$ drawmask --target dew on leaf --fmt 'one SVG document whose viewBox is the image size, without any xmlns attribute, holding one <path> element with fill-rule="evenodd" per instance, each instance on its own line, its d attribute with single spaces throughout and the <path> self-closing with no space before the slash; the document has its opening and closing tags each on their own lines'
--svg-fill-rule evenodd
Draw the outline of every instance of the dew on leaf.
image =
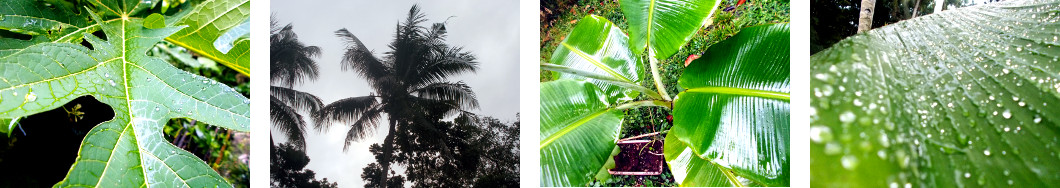
<svg viewBox="0 0 1060 188">
<path fill-rule="evenodd" d="M 844 168 L 848 170 L 853 170 L 857 167 L 859 162 L 857 158 L 855 156 L 851 155 L 846 155 L 841 158 L 841 163 Z"/>
<path fill-rule="evenodd" d="M 845 111 L 847 112 L 844 112 L 840 115 L 839 120 L 843 123 L 851 123 L 855 120 L 856 116 L 853 112 L 849 111 Z"/>
<path fill-rule="evenodd" d="M 29 92 L 25 97 L 27 101 L 32 102 L 36 100 L 37 98 L 37 97 L 33 92 Z"/>
</svg>

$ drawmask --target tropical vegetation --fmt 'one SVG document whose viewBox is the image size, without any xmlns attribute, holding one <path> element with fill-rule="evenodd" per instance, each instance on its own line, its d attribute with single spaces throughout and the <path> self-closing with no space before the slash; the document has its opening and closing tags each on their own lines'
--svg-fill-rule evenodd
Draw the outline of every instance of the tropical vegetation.
<svg viewBox="0 0 1060 188">
<path fill-rule="evenodd" d="M 698 29 L 712 21 L 710 16 L 720 11 L 717 1 L 641 1 L 629 0 L 620 2 L 629 28 L 628 35 L 606 18 L 593 15 L 584 16 L 558 46 L 546 63 L 541 64 L 542 69 L 551 71 L 551 81 L 543 82 L 541 88 L 541 168 L 542 186 L 584 186 L 609 179 L 609 169 L 614 167 L 615 142 L 620 134 L 627 109 L 660 108 L 673 113 L 673 127 L 659 132 L 665 139 L 664 155 L 675 180 L 683 186 L 788 186 L 788 85 L 790 81 L 788 49 L 788 24 L 770 24 L 746 28 L 725 41 L 712 45 L 703 54 L 703 58 L 689 61 L 675 88 L 665 87 L 658 64 L 680 51 Z M 775 56 L 747 55 L 743 54 L 776 54 Z M 650 83 L 648 87 L 640 86 L 641 81 Z M 671 96 L 670 90 L 676 91 L 677 96 Z"/>
<path fill-rule="evenodd" d="M 220 150 L 204 145 L 189 147 L 164 135 L 171 119 L 191 119 L 190 127 L 203 123 L 219 127 L 217 132 L 232 136 L 226 129 L 249 132 L 249 99 L 227 83 L 245 83 L 249 73 L 248 33 L 249 1 L 227 0 L 212 0 L 165 3 L 158 1 L 53 1 L 5 0 L 0 11 L 0 77 L 0 121 L 7 125 L 0 128 L 9 137 L 17 131 L 23 136 L 28 136 L 24 128 L 46 126 L 28 121 L 57 113 L 73 126 L 71 133 L 84 137 L 65 178 L 53 186 L 60 187 L 85 186 L 121 187 L 152 186 L 187 187 L 207 186 L 232 187 L 230 181 L 214 170 L 222 163 L 202 161 L 206 159 L 235 159 L 227 151 L 228 141 L 193 139 L 195 143 L 214 143 L 222 146 Z M 219 63 L 241 74 L 213 79 L 175 67 L 205 62 Z M 188 152 L 183 148 L 205 148 L 219 152 L 203 156 Z M 244 183 L 248 177 L 232 178 Z M 184 50 L 194 52 L 199 58 L 189 55 Z M 91 122 L 77 123 L 86 119 L 97 120 Z M 219 7 L 230 11 L 215 11 Z"/>
</svg>

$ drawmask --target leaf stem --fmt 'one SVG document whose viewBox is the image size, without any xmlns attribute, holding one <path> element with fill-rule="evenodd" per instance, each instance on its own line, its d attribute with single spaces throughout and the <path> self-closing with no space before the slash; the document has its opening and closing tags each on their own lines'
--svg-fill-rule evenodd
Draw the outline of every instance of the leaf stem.
<svg viewBox="0 0 1060 188">
<path fill-rule="evenodd" d="M 790 94 L 777 92 L 760 90 L 740 88 L 724 87 L 703 87 L 699 88 L 695 88 L 686 90 L 686 92 L 703 93 L 728 94 L 738 95 L 759 97 L 771 99 L 781 100 L 790 102 Z"/>
<path fill-rule="evenodd" d="M 627 138 L 621 139 L 620 138 L 619 142 L 623 141 L 636 139 L 645 137 L 658 135 L 667 133 L 669 130 L 664 130 L 666 131 L 662 131 L 650 133 L 639 135 Z"/>
<path fill-rule="evenodd" d="M 667 101 L 657 100 L 643 100 L 641 101 L 636 101 L 622 104 L 616 107 L 616 109 L 621 110 L 631 109 L 633 108 L 651 106 L 655 106 L 664 107 L 668 109 L 672 109 L 671 104 L 671 103 Z"/>
<path fill-rule="evenodd" d="M 648 49 L 649 54 L 649 58 L 651 72 L 659 95 L 661 95 L 663 100 L 668 101 L 673 101 L 666 90 L 666 88 L 661 79 L 658 66 L 658 60 L 653 56 L 655 55 L 652 49 Z"/>
<path fill-rule="evenodd" d="M 540 67 L 544 70 L 546 70 L 567 73 L 581 76 L 598 80 L 607 82 L 621 87 L 638 91 L 647 95 L 653 99 L 664 99 L 654 91 L 647 88 L 620 78 L 616 78 L 612 76 L 576 69 L 570 67 L 548 63 L 541 63 Z"/>
</svg>

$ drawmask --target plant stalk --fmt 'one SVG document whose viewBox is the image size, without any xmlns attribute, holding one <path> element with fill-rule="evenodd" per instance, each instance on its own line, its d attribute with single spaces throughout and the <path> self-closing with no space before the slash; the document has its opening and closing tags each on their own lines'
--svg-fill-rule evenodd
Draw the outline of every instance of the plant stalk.
<svg viewBox="0 0 1060 188">
<path fill-rule="evenodd" d="M 652 49 L 648 49 L 649 53 L 649 58 L 651 72 L 656 86 L 656 90 L 658 91 L 659 95 L 661 95 L 663 100 L 668 101 L 673 101 L 666 90 L 666 88 L 661 79 L 661 78 L 658 66 L 658 60 L 653 56 L 655 55 Z"/>
<path fill-rule="evenodd" d="M 627 138 L 621 139 L 620 138 L 619 142 L 624 141 L 636 139 L 646 137 L 658 135 L 667 133 L 670 130 L 664 130 L 666 131 L 662 131 L 650 133 L 639 135 Z"/>
<path fill-rule="evenodd" d="M 547 70 L 572 74 L 607 82 L 613 84 L 617 85 L 621 87 L 638 91 L 647 95 L 653 99 L 663 99 L 663 97 L 654 91 L 647 88 L 631 82 L 618 78 L 612 76 L 576 69 L 561 65 L 552 64 L 548 63 L 543 63 L 539 66 L 544 70 Z"/>
<path fill-rule="evenodd" d="M 621 110 L 625 110 L 639 107 L 654 106 L 664 107 L 668 109 L 672 109 L 671 104 L 671 103 L 667 101 L 657 100 L 644 100 L 640 101 L 636 101 L 622 104 L 616 107 L 616 109 Z"/>
</svg>

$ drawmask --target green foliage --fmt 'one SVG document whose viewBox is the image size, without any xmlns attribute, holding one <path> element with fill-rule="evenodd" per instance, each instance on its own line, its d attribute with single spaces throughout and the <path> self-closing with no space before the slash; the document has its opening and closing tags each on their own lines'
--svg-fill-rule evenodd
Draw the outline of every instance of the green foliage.
<svg viewBox="0 0 1060 188">
<path fill-rule="evenodd" d="M 248 37 L 249 29 L 250 0 L 209 0 L 199 4 L 189 11 L 179 12 L 173 22 L 167 22 L 167 25 L 187 25 L 189 29 L 182 30 L 167 37 L 166 40 L 180 46 L 188 49 L 199 55 L 213 60 L 231 68 L 241 73 L 249 76 L 249 41 Z"/>
<path fill-rule="evenodd" d="M 240 131 L 249 131 L 249 101 L 230 87 L 212 80 L 182 71 L 157 58 L 149 56 L 145 53 L 166 37 L 188 27 L 184 25 L 167 25 L 155 29 L 145 28 L 144 19 L 158 2 L 144 1 L 96 1 L 85 4 L 67 2 L 56 4 L 38 1 L 12 0 L 4 2 L 6 8 L 0 9 L 0 29 L 7 30 L 0 42 L 0 80 L 0 120 L 26 116 L 58 108 L 77 97 L 90 95 L 112 108 L 115 114 L 114 119 L 94 127 L 83 141 L 79 154 L 66 179 L 55 186 L 170 186 L 174 187 L 231 186 L 213 170 L 197 157 L 168 143 L 162 134 L 163 123 L 172 118 L 190 118 L 217 126 Z M 159 26 L 155 21 L 149 27 Z"/>
<path fill-rule="evenodd" d="M 622 10 L 625 14 L 630 27 L 628 29 L 631 38 L 629 48 L 638 55 L 647 49 L 649 58 L 664 59 L 671 56 L 684 46 L 695 32 L 708 21 L 711 15 L 716 11 L 721 0 L 622 0 Z"/>
<path fill-rule="evenodd" d="M 628 47 L 628 36 L 609 21 L 601 17 L 590 15 L 582 19 L 574 29 L 555 51 L 550 62 L 575 69 L 586 71 L 606 77 L 600 79 L 611 79 L 631 85 L 636 84 L 643 76 L 643 64 Z M 603 80 L 590 78 L 586 79 L 606 91 L 608 103 L 615 103 L 621 99 L 626 100 L 637 97 L 639 93 L 633 90 L 625 89 L 619 85 Z M 569 78 L 574 79 L 584 77 L 576 74 L 556 73 L 552 75 L 557 79 Z"/>
<path fill-rule="evenodd" d="M 786 55 L 790 50 L 790 30 L 788 24 L 773 24 L 746 28 L 736 35 L 709 48 L 705 53 L 711 55 L 692 62 L 685 70 L 679 81 L 680 85 L 687 90 L 679 94 L 673 105 L 674 126 L 667 138 L 673 137 L 680 142 L 665 142 L 675 148 L 687 148 L 702 161 L 668 161 L 675 175 L 685 173 L 680 166 L 695 166 L 701 164 L 713 163 L 731 173 L 750 180 L 758 184 L 768 186 L 788 186 L 790 174 L 789 124 L 790 118 L 790 56 Z M 667 156 L 683 155 L 686 149 L 666 150 Z M 686 181 L 676 177 L 684 185 L 714 185 L 704 182 Z"/>
<path fill-rule="evenodd" d="M 1053 187 L 1060 185 L 1060 175 L 1058 116 L 1060 112 L 1060 39 L 1060 1 L 1007 1 L 946 11 L 900 22 L 850 37 L 823 51 L 811 56 L 811 133 L 811 186 L 869 187 L 900 186 L 911 187 Z"/>
<path fill-rule="evenodd" d="M 692 80 L 678 88 L 657 88 L 665 90 L 683 91 L 677 101 L 672 101 L 661 92 L 657 94 L 650 89 L 629 81 L 619 74 L 601 74 L 601 71 L 584 70 L 582 66 L 570 66 L 562 60 L 569 59 L 555 53 L 552 57 L 554 65 L 543 64 L 542 69 L 573 75 L 562 79 L 542 83 L 542 123 L 551 118 L 573 116 L 577 123 L 566 125 L 563 130 L 590 130 L 582 124 L 600 123 L 593 119 L 579 118 L 583 112 L 604 109 L 624 110 L 647 106 L 654 106 L 684 110 L 674 114 L 675 122 L 681 115 L 686 123 L 679 129 L 675 127 L 674 137 L 681 137 L 674 145 L 681 147 L 695 146 L 698 153 L 680 163 L 712 164 L 710 160 L 722 161 L 725 168 L 736 169 L 743 180 L 736 178 L 720 178 L 738 186 L 748 178 L 758 181 L 758 185 L 784 186 L 788 183 L 787 141 L 778 135 L 787 132 L 787 122 L 776 122 L 776 119 L 787 119 L 788 58 L 747 54 L 775 54 L 779 57 L 787 53 L 787 24 L 774 26 L 762 26 L 769 29 L 748 29 L 746 37 L 738 38 L 713 50 L 716 55 L 704 59 L 725 63 L 702 63 L 714 72 L 692 69 L 701 73 L 690 76 Z M 688 42 L 714 9 L 718 2 L 711 2 L 711 7 L 674 1 L 659 1 L 641 2 L 623 2 L 623 9 L 632 25 L 631 32 L 642 28 L 645 32 L 630 35 L 633 40 L 640 40 L 630 48 L 644 50 L 640 46 L 645 44 L 653 72 L 658 68 L 653 59 L 666 60 Z M 573 93 L 550 93 L 555 83 L 570 83 L 574 79 L 581 79 L 606 82 L 626 91 L 638 91 L 649 95 L 642 97 L 633 96 L 638 101 L 621 100 L 604 101 L 600 107 L 544 111 L 547 104 L 581 103 L 587 101 L 583 96 L 574 96 L 569 94 L 593 93 L 590 98 L 624 97 L 611 95 L 618 92 L 604 92 L 602 96 L 593 92 Z M 767 134 L 754 140 L 765 145 L 748 144 L 728 139 L 715 140 L 699 138 L 695 139 L 687 138 L 691 135 L 716 134 L 713 130 L 728 134 L 742 134 L 735 129 L 716 127 L 725 124 L 737 126 L 755 127 L 748 130 Z M 605 41 L 611 43 L 623 43 L 613 37 L 590 37 L 580 34 L 583 25 L 592 25 L 603 17 L 587 16 L 575 28 L 556 51 L 572 46 L 566 41 L 580 41 L 573 44 L 595 44 L 581 41 Z M 589 168 L 582 168 L 574 173 L 566 171 L 547 171 L 556 169 L 547 165 L 543 158 L 542 162 L 543 176 L 561 180 L 567 178 L 579 180 L 593 176 Z M 732 147 L 752 147 L 757 149 L 751 150 L 737 149 L 727 158 L 716 158 L 730 151 L 716 151 L 708 155 L 705 148 L 713 144 L 726 145 L 726 150 L 733 150 Z M 760 116 L 769 121 L 756 121 L 753 114 L 762 104 L 779 108 L 770 115 Z M 605 149 L 557 154 L 553 158 L 560 158 L 575 155 L 595 155 L 608 156 Z M 753 157 L 747 153 L 769 153 L 768 157 L 745 163 L 736 161 L 752 161 L 743 158 Z M 724 71 L 742 68 L 750 70 L 756 66 L 773 67 L 765 70 L 728 73 Z M 675 177 L 681 182 L 689 172 L 682 168 L 673 168 Z M 641 63 L 638 59 L 610 59 L 628 64 Z M 663 65 L 663 70 L 680 70 L 680 64 L 675 65 Z M 618 136 L 609 132 L 595 131 L 592 135 Z M 543 135 L 542 147 L 555 135 Z M 652 77 L 677 80 L 676 76 L 657 75 Z M 596 164 L 589 164 L 607 169 L 610 163 Z M 633 121 L 642 121 L 653 124 L 657 123 L 634 117 Z M 714 184 L 698 184 L 690 180 L 687 185 L 718 185 Z M 657 14 L 660 18 L 677 17 L 682 19 L 668 19 L 651 18 Z M 589 136 L 575 135 L 571 139 L 583 139 Z M 760 84 L 774 84 L 767 88 L 755 86 Z M 723 118 L 734 112 L 741 112 L 731 118 Z M 587 164 L 574 164 L 563 163 L 559 165 L 580 166 Z M 661 12 L 656 9 L 656 2 L 663 7 Z M 667 123 L 658 123 L 662 125 L 650 127 L 667 127 Z M 591 91 L 605 87 L 581 89 Z M 720 172 L 716 166 L 705 166 Z M 550 180 L 543 180 L 543 185 L 548 185 Z M 550 156 L 543 150 L 542 157 Z M 663 86 L 660 81 L 653 85 Z M 675 8 L 668 5 L 683 5 Z M 645 73 L 641 70 L 633 75 Z M 718 102 L 717 97 L 726 98 Z M 713 113 L 705 116 L 701 112 Z M 716 109 L 702 109 L 709 106 Z M 737 117 L 741 114 L 751 117 Z M 584 145 L 592 142 L 578 142 Z M 702 177 L 692 177 L 688 179 L 699 179 Z M 543 126 L 542 133 L 548 132 Z M 596 175 L 598 179 L 607 177 Z M 771 45 L 754 45 L 759 43 Z M 713 173 L 720 176 L 724 173 Z"/>
<path fill-rule="evenodd" d="M 600 173 L 607 174 L 605 164 L 614 165 L 610 157 L 612 152 L 616 147 L 615 143 L 622 121 L 622 111 L 610 107 L 603 92 L 596 86 L 587 82 L 564 79 L 542 83 L 541 88 L 541 143 L 539 149 L 541 153 L 541 186 L 583 186 L 591 181 L 590 177 Z"/>
</svg>

